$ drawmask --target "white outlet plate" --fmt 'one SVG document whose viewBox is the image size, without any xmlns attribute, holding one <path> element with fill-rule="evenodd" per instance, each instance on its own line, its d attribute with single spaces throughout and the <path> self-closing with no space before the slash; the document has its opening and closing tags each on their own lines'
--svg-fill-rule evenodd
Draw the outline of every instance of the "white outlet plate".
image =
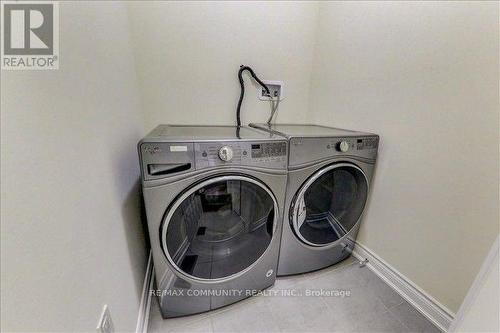
<svg viewBox="0 0 500 333">
<path fill-rule="evenodd" d="M 270 91 L 273 96 L 277 96 L 279 93 L 279 99 L 280 101 L 284 99 L 284 86 L 283 81 L 267 80 L 262 80 L 263 83 L 268 87 Z M 259 87 L 258 94 L 258 98 L 263 101 L 268 101 L 271 99 L 265 95 L 265 90 L 261 87 Z"/>
<path fill-rule="evenodd" d="M 114 333 L 114 327 L 109 309 L 107 305 L 104 305 L 98 324 L 97 328 L 96 329 L 98 333 Z"/>
</svg>

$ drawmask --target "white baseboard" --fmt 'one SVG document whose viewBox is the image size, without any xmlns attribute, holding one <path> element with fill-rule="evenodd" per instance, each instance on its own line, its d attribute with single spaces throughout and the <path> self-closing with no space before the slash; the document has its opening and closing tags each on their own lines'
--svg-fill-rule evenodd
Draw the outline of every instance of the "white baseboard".
<svg viewBox="0 0 500 333">
<path fill-rule="evenodd" d="M 397 292 L 409 303 L 413 306 L 441 330 L 446 332 L 455 316 L 453 312 L 439 302 L 419 287 L 417 285 L 386 262 L 365 246 L 357 242 L 352 253 L 357 259 L 361 260 L 368 259 L 367 267 L 369 268 Z"/>
<path fill-rule="evenodd" d="M 154 273 L 154 269 L 151 251 L 150 250 L 146 272 L 143 285 L 143 289 L 140 303 L 138 316 L 136 329 L 136 333 L 147 333 L 151 300 L 151 295 L 150 291 L 153 287 Z"/>
</svg>

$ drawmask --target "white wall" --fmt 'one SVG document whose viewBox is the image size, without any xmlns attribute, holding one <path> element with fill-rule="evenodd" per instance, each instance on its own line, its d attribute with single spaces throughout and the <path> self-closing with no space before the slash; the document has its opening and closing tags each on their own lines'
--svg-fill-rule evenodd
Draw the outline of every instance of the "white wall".
<svg viewBox="0 0 500 333">
<path fill-rule="evenodd" d="M 240 89 L 237 74 L 240 64 L 250 65 L 261 79 L 284 80 L 285 99 L 280 105 L 277 120 L 284 122 L 303 122 L 308 120 L 309 86 L 318 6 L 316 2 L 189 2 L 176 2 L 142 1 L 129 4 L 129 9 L 137 68 L 142 96 L 146 129 L 150 130 L 159 123 L 212 124 L 236 124 L 235 111 Z M 257 99 L 257 89 L 246 72 L 245 77 L 246 93 L 242 108 L 242 123 L 247 124 L 252 121 L 266 121 L 269 114 L 269 103 Z"/>
<path fill-rule="evenodd" d="M 310 99 L 315 122 L 334 126 L 375 132 L 381 135 L 380 153 L 368 210 L 358 238 L 361 242 L 453 311 L 457 310 L 480 267 L 481 263 L 498 232 L 498 184 L 499 178 L 498 155 L 498 51 L 499 45 L 498 2 L 331 2 L 321 4 Z"/>
<path fill-rule="evenodd" d="M 128 19 L 125 5 L 117 3 L 76 3 L 62 2 L 60 6 L 60 69 L 55 71 L 2 71 L 1 78 L 1 298 L 1 331 L 94 331 L 103 305 L 109 305 L 116 331 L 135 331 L 146 258 L 144 237 L 139 216 L 137 142 L 144 133 L 128 31 Z"/>
<path fill-rule="evenodd" d="M 57 71 L 2 72 L 1 83 L 1 185 L 2 330 L 93 331 L 103 303 L 109 304 L 117 332 L 134 330 L 145 263 L 145 249 L 138 211 L 138 168 L 135 145 L 142 135 L 160 123 L 234 124 L 239 89 L 236 73 L 241 63 L 252 66 L 263 79 L 284 80 L 286 97 L 277 116 L 280 122 L 310 122 L 375 132 L 381 135 L 380 156 L 371 198 L 359 240 L 455 312 L 498 231 L 498 3 L 335 2 L 319 4 L 315 2 L 126 3 L 62 3 L 61 8 L 61 68 Z M 242 110 L 243 123 L 266 120 L 269 110 L 268 103 L 259 101 L 247 75 L 247 93 Z"/>
<path fill-rule="evenodd" d="M 458 312 L 456 317 L 448 332 L 500 332 L 499 315 L 500 317 L 499 296 L 499 238 L 497 238 L 482 266 L 480 272 L 475 279 L 465 299 Z"/>
</svg>

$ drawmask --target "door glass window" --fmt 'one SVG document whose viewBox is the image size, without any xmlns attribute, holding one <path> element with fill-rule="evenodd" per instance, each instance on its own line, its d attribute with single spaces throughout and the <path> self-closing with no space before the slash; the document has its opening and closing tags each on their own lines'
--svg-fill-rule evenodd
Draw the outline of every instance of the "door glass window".
<svg viewBox="0 0 500 333">
<path fill-rule="evenodd" d="M 218 180 L 210 180 L 194 188 L 191 192 L 177 207 L 173 206 L 173 214 L 168 214 L 163 226 L 164 246 L 172 262 L 184 273 L 197 278 L 212 279 L 227 277 L 242 271 L 258 260 L 270 244 L 273 234 L 276 210 L 275 202 L 271 196 L 270 192 L 257 182 L 247 178 L 234 176 Z"/>
<path fill-rule="evenodd" d="M 299 194 L 294 204 L 292 219 L 294 231 L 301 240 L 310 245 L 323 246 L 331 243 L 341 238 L 352 229 L 362 214 L 367 198 L 368 186 L 366 178 L 358 168 L 347 164 L 334 166 L 314 180 L 307 182 Z"/>
</svg>

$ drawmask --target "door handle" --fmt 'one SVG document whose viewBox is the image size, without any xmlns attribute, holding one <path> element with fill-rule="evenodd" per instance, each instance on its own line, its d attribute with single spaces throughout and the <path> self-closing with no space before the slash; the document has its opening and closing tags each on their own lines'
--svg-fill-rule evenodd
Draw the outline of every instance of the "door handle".
<svg viewBox="0 0 500 333">
<path fill-rule="evenodd" d="M 175 164 L 149 164 L 147 165 L 148 171 L 149 174 L 153 176 L 166 175 L 183 171 L 189 170 L 191 167 L 191 163 L 185 163 L 181 164 L 177 163 Z"/>
</svg>

